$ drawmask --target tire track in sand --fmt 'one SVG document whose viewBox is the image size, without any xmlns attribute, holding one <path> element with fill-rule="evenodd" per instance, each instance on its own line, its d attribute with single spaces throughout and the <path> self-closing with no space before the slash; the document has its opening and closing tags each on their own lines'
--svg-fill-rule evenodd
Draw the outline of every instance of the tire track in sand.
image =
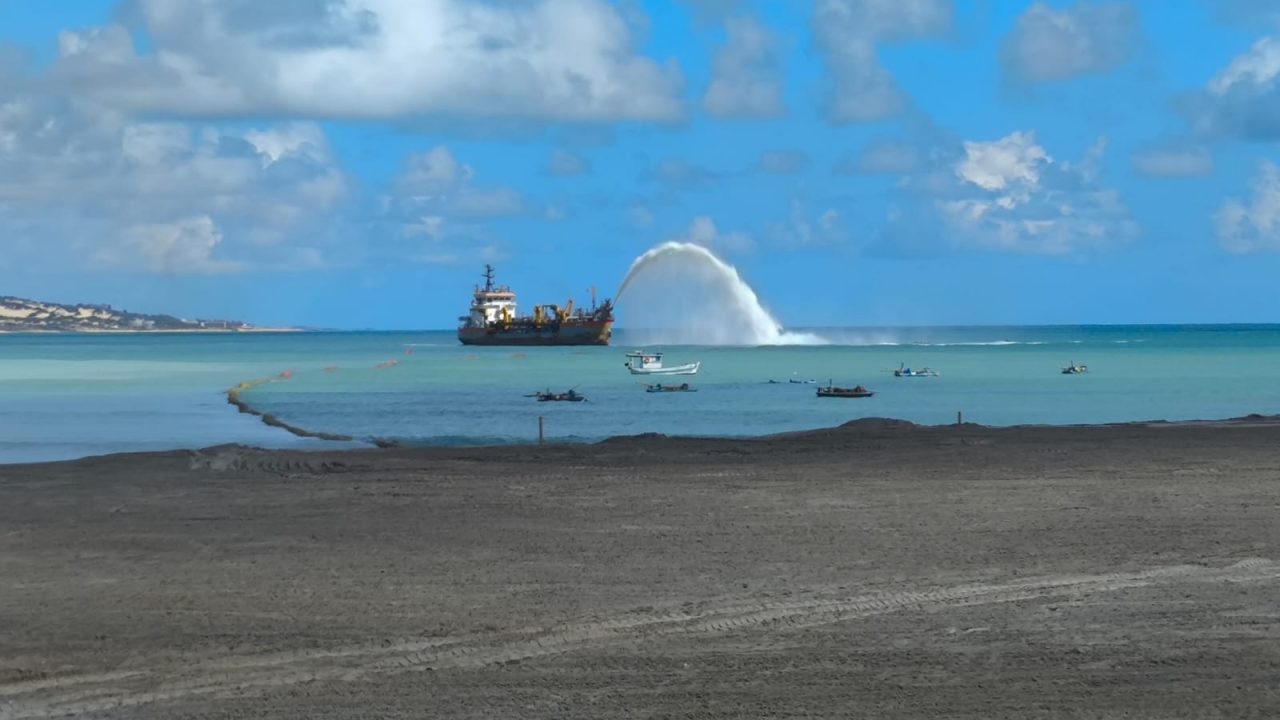
<svg viewBox="0 0 1280 720">
<path fill-rule="evenodd" d="M 1187 565 L 1160 567 L 1138 572 L 1032 578 L 1001 584 L 973 584 L 920 590 L 783 601 L 730 601 L 692 609 L 635 612 L 611 618 L 573 623 L 551 629 L 498 633 L 465 634 L 435 638 L 410 638 L 337 648 L 224 657 L 174 669 L 88 674 L 0 685 L 0 720 L 101 713 L 143 705 L 194 698 L 205 700 L 252 696 L 280 687 L 313 682 L 348 682 L 372 675 L 451 669 L 473 669 L 557 655 L 584 648 L 642 643 L 677 636 L 714 636 L 752 630 L 793 629 L 861 619 L 903 611 L 936 611 L 969 606 L 1095 594 L 1173 582 L 1255 582 L 1280 580 L 1280 563 L 1263 559 L 1249 559 L 1221 568 Z"/>
</svg>

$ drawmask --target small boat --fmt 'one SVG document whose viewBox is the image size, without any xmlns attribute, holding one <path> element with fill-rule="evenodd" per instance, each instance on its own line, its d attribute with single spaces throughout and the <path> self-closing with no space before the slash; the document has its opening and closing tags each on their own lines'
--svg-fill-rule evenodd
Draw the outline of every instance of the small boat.
<svg viewBox="0 0 1280 720">
<path fill-rule="evenodd" d="M 531 396 L 536 397 L 539 402 L 581 402 L 586 400 L 586 397 L 578 393 L 575 390 L 571 389 L 563 393 L 553 393 L 549 390 L 544 392 L 540 391 Z"/>
<path fill-rule="evenodd" d="M 679 366 L 665 367 L 662 362 L 662 352 L 648 352 L 634 351 L 626 354 L 627 360 L 624 364 L 633 375 L 692 375 L 697 373 L 700 367 L 700 362 L 696 362 Z"/>
<path fill-rule="evenodd" d="M 900 367 L 894 371 L 895 377 L 937 377 L 941 374 L 927 367 L 916 370 L 904 367 L 900 362 Z"/>
<path fill-rule="evenodd" d="M 873 396 L 874 392 L 867 389 L 860 384 L 852 388 L 839 387 L 829 383 L 828 386 L 817 387 L 817 397 L 865 398 Z"/>
<path fill-rule="evenodd" d="M 691 387 L 688 383 L 683 383 L 678 385 L 672 385 L 652 384 L 646 386 L 646 392 L 655 393 L 678 392 L 697 392 L 696 388 Z"/>
<path fill-rule="evenodd" d="M 816 384 L 816 380 L 812 379 L 805 380 L 799 379 L 790 379 L 788 383 L 795 384 Z"/>
<path fill-rule="evenodd" d="M 1072 361 L 1069 366 L 1062 368 L 1061 373 L 1069 375 L 1083 374 L 1088 371 L 1087 365 L 1078 365 Z"/>
</svg>

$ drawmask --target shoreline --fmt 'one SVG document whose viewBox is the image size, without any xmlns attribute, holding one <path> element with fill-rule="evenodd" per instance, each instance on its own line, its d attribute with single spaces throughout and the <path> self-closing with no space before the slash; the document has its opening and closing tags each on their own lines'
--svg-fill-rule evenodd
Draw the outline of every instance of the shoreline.
<svg viewBox="0 0 1280 720">
<path fill-rule="evenodd" d="M 674 449 L 693 446 L 703 447 L 713 452 L 732 451 L 746 448 L 763 450 L 812 447 L 830 439 L 941 437 L 961 438 L 968 433 L 990 437 L 1036 435 L 1095 437 L 1102 435 L 1125 437 L 1139 431 L 1220 431 L 1250 429 L 1280 429 L 1280 415 L 1251 414 L 1224 419 L 1167 421 L 1154 420 L 1090 424 L 1032 424 L 997 426 L 967 422 L 936 425 L 925 425 L 893 418 L 873 417 L 854 419 L 838 425 L 754 436 L 719 436 L 673 435 L 654 432 L 612 436 L 590 441 L 552 440 L 542 443 L 527 441 L 496 444 L 419 445 L 383 438 L 361 438 L 335 433 L 309 431 L 254 408 L 240 397 L 240 393 L 276 379 L 245 381 L 226 391 L 227 402 L 241 413 L 255 417 L 266 426 L 283 430 L 297 437 L 340 443 L 364 443 L 366 447 L 281 449 L 234 443 L 150 451 L 125 451 L 99 454 L 70 459 L 23 463 L 0 463 L 0 468 L 53 466 L 74 463 L 92 463 L 114 459 L 180 454 L 199 456 L 229 448 L 260 455 L 283 454 L 306 456 L 362 456 L 383 451 L 398 451 L 412 455 L 429 455 L 443 457 L 476 457 L 478 452 L 503 457 L 525 454 L 544 455 L 565 451 L 585 458 L 597 454 L 615 454 L 619 449 L 664 446 Z"/>
<path fill-rule="evenodd" d="M 1279 717 L 1280 613 L 1280 493 L 1276 462 L 1280 417 L 1247 416 L 1231 420 L 1079 426 L 922 425 L 868 418 L 825 429 L 741 440 L 624 435 L 594 444 L 265 451 L 236 444 L 0 468 L 0 692 L 0 717 L 362 717 L 379 720 L 418 716 L 597 718 L 806 716 L 904 718 Z"/>
</svg>

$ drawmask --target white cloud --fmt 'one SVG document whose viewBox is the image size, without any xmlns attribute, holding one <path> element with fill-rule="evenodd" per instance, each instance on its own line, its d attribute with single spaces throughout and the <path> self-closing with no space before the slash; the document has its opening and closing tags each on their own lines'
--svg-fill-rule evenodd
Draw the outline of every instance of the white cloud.
<svg viewBox="0 0 1280 720">
<path fill-rule="evenodd" d="M 782 97 L 783 74 L 776 50 L 776 41 L 766 28 L 752 18 L 735 18 L 726 23 L 727 40 L 725 45 L 717 50 L 713 60 L 711 81 L 702 99 L 703 108 L 711 115 L 722 118 L 763 118 L 776 117 L 784 113 Z"/>
<path fill-rule="evenodd" d="M 406 225 L 403 232 L 406 237 L 424 236 L 434 241 L 442 240 L 446 219 L 438 215 L 426 215 L 415 222 L 411 222 Z"/>
<path fill-rule="evenodd" d="M 407 158 L 405 166 L 396 181 L 402 193 L 424 196 L 431 196 L 454 191 L 471 180 L 475 173 L 471 167 L 458 163 L 449 149 L 444 146 L 438 146 L 425 152 L 412 154 Z"/>
<path fill-rule="evenodd" d="M 475 171 L 471 166 L 459 163 L 446 146 L 438 146 L 426 151 L 409 155 L 405 162 L 405 167 L 393 183 L 393 191 L 387 200 L 396 207 L 398 212 L 410 216 L 415 223 L 423 216 L 437 215 L 448 218 L 483 218 L 512 216 L 524 212 L 524 201 L 520 194 L 512 189 L 500 187 L 479 187 L 474 184 Z"/>
<path fill-rule="evenodd" d="M 335 165 L 322 130 L 311 124 L 264 125 L 243 131 L 166 122 L 134 122 L 119 114 L 49 96 L 19 95 L 0 101 L 0 234 L 13 240 L 5 251 L 21 257 L 33 271 L 57 268 L 67 273 L 111 266 L 117 271 L 208 274 L 241 268 L 291 266 L 303 250 L 326 239 L 325 225 L 348 194 L 348 179 Z"/>
<path fill-rule="evenodd" d="M 1231 198 L 1224 203 L 1215 217 L 1218 240 L 1226 251 L 1236 254 L 1249 254 L 1263 252 L 1280 252 L 1280 169 L 1272 162 L 1262 161 L 1252 184 L 1252 197 L 1246 200 Z"/>
<path fill-rule="evenodd" d="M 381 198 L 381 212 L 377 221 L 389 229 L 388 236 L 416 242 L 407 247 L 390 243 L 380 249 L 390 262 L 408 256 L 425 263 L 446 264 L 480 259 L 481 248 L 491 246 L 495 241 L 489 226 L 490 221 L 523 215 L 542 210 L 531 206 L 520 193 L 508 187 L 483 185 L 477 182 L 478 172 L 471 166 L 459 161 L 447 146 L 437 146 L 425 151 L 413 153 L 406 157 L 402 171 L 394 178 Z M 430 243 L 430 250 L 422 254 L 423 240 Z"/>
<path fill-rule="evenodd" d="M 1275 81 L 1280 72 L 1280 42 L 1272 37 L 1264 37 L 1255 42 L 1247 52 L 1233 59 L 1228 66 L 1213 77 L 1208 84 L 1208 90 L 1213 96 L 1221 97 L 1230 93 L 1233 88 L 1237 87 L 1257 89 L 1274 87 Z"/>
<path fill-rule="evenodd" d="M 790 151 L 777 150 L 763 152 L 756 164 L 756 170 L 763 173 L 779 175 L 790 175 L 803 171 L 808 164 L 809 158 L 804 153 L 797 151 Z"/>
<path fill-rule="evenodd" d="M 674 120 L 682 117 L 679 70 L 672 64 L 662 66 L 636 52 L 632 29 L 619 9 L 604 0 L 534 0 L 516 3 L 470 2 L 466 0 L 333 0 L 323 3 L 263 3 L 256 0 L 135 0 L 132 12 L 150 47 L 140 54 L 128 30 L 116 25 L 63 34 L 53 76 L 76 94 L 122 110 L 186 116 L 270 115 L 377 120 L 422 117 L 507 118 L 558 121 Z"/>
<path fill-rule="evenodd" d="M 98 260 L 110 266 L 127 267 L 142 264 L 152 273 L 170 275 L 213 274 L 231 272 L 241 269 L 238 263 L 216 258 L 215 253 L 224 239 L 209 216 L 199 216 L 167 223 L 137 226 L 128 230 L 128 241 L 125 245 L 99 253 Z"/>
<path fill-rule="evenodd" d="M 1020 84 L 1048 83 L 1083 75 L 1106 73 L 1125 63 L 1132 54 L 1138 39 L 1139 27 L 1137 13 L 1126 3 L 1115 2 L 1097 3 L 1092 0 L 1079 0 L 1076 5 L 1058 11 L 1043 2 L 1035 3 L 1019 17 L 1014 28 L 1003 42 L 1000 56 L 1001 70 L 1006 78 Z"/>
<path fill-rule="evenodd" d="M 567 151 L 557 149 L 552 154 L 547 163 L 545 170 L 550 175 L 562 177 L 582 175 L 590 172 L 590 165 L 585 159 L 578 155 Z"/>
<path fill-rule="evenodd" d="M 724 233 L 719 230 L 712 219 L 706 216 L 699 216 L 694 219 L 689 227 L 684 233 L 669 239 L 670 241 L 696 244 L 707 248 L 728 252 L 744 253 L 754 250 L 754 242 L 750 236 L 741 232 L 734 232 Z"/>
<path fill-rule="evenodd" d="M 876 44 L 910 41 L 942 36 L 951 30 L 954 11 L 951 0 L 816 0 L 812 20 L 812 28 L 827 67 L 829 84 L 826 111 L 827 118 L 834 123 L 867 122 L 885 119 L 901 112 L 910 103 L 888 72 L 879 63 L 875 55 Z"/>
<path fill-rule="evenodd" d="M 1235 58 L 1222 70 L 1211 79 L 1204 90 L 1181 99 L 1181 110 L 1195 131 L 1202 134 L 1232 136 L 1247 140 L 1268 141 L 1280 139 L 1280 38 L 1269 36 L 1257 40 L 1246 52 Z"/>
<path fill-rule="evenodd" d="M 988 142 L 965 141 L 964 145 L 965 157 L 954 169 L 959 178 L 989 191 L 999 191 L 1018 186 L 1033 190 L 1038 186 L 1041 167 L 1053 162 L 1045 150 L 1037 144 L 1034 133 L 1015 132 L 999 140 Z"/>
<path fill-rule="evenodd" d="M 1134 171 L 1146 177 L 1161 178 L 1174 178 L 1197 177 L 1211 174 L 1214 170 L 1213 157 L 1204 146 L 1153 146 L 1135 151 L 1131 158 Z"/>
<path fill-rule="evenodd" d="M 940 239 L 956 247 L 974 247 L 1021 254 L 1065 255 L 1101 250 L 1133 240 L 1141 231 L 1116 191 L 1097 184 L 1101 158 L 1106 143 L 1100 140 L 1087 151 L 1080 162 L 1057 162 L 1030 132 L 1016 132 L 994 141 L 968 141 L 961 143 L 961 154 L 938 153 L 938 163 L 908 178 L 900 188 L 898 201 L 891 208 L 887 237 L 903 247 L 926 248 Z"/>
</svg>

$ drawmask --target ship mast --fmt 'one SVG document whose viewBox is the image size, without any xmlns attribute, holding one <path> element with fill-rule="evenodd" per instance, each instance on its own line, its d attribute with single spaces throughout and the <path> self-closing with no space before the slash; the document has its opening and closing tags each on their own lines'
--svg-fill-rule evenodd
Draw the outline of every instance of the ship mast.
<svg viewBox="0 0 1280 720">
<path fill-rule="evenodd" d="M 485 292 L 494 292 L 494 267 L 490 264 L 485 264 L 485 272 L 483 276 L 486 281 L 484 288 Z"/>
</svg>

